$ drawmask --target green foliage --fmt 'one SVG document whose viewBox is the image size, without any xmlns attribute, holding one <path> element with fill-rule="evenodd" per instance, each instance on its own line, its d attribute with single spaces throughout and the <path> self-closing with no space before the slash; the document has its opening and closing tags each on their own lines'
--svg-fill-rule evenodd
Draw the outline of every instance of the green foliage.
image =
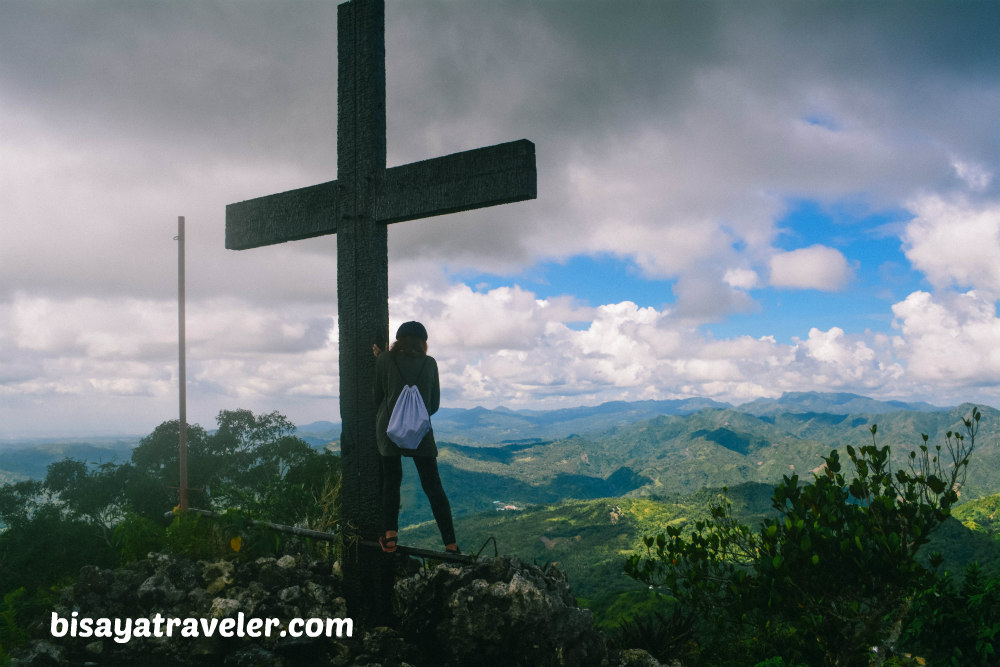
<svg viewBox="0 0 1000 667">
<path fill-rule="evenodd" d="M 985 667 L 997 664 L 1000 643 L 1000 577 L 986 578 L 979 566 L 974 564 L 965 570 L 961 583 L 956 583 L 955 578 L 946 573 L 936 578 L 932 585 L 916 594 L 910 604 L 906 622 L 899 642 L 908 652 L 925 657 L 929 664 L 959 667 Z"/>
<path fill-rule="evenodd" d="M 81 566 L 88 563 L 105 567 L 116 565 L 119 560 L 118 554 L 99 531 L 84 520 L 68 518 L 54 505 L 45 505 L 37 510 L 29 519 L 8 527 L 0 536 L 0 595 L 23 586 L 30 591 L 76 575 Z"/>
<path fill-rule="evenodd" d="M 224 513 L 218 518 L 204 516 L 196 513 L 178 511 L 166 531 L 165 546 L 167 551 L 199 559 L 211 560 L 223 557 L 236 557 L 241 553 L 245 556 L 273 555 L 280 545 L 280 539 L 273 531 L 263 532 L 251 529 L 242 513 L 234 510 Z M 244 543 L 254 544 L 254 548 L 243 549 Z M 253 532 L 253 537 L 246 539 L 246 536 Z M 264 545 L 272 547 L 268 549 Z"/>
<path fill-rule="evenodd" d="M 856 441 L 862 418 L 819 414 L 755 416 L 728 410 L 710 410 L 688 417 L 663 417 L 594 435 L 487 448 L 442 446 L 441 472 L 455 512 L 462 550 L 473 551 L 491 535 L 496 536 L 502 550 L 529 561 L 557 563 L 606 629 L 635 636 L 634 641 L 702 663 L 800 664 L 820 618 L 835 626 L 858 603 L 859 616 L 878 615 L 862 594 L 875 597 L 874 576 L 842 584 L 857 568 L 891 566 L 885 579 L 898 589 L 933 590 L 923 570 L 896 567 L 916 547 L 966 559 L 988 555 L 996 507 L 971 503 L 956 507 L 949 494 L 952 469 L 937 462 L 948 449 L 902 445 L 922 431 L 971 451 L 955 433 L 945 435 L 943 424 L 953 425 L 954 413 L 891 414 L 880 424 L 879 442 L 851 453 L 845 446 Z M 195 425 L 188 427 L 191 506 L 228 511 L 220 521 L 185 514 L 166 529 L 161 516 L 176 503 L 178 422 L 164 422 L 139 444 L 126 464 L 98 466 L 75 461 L 60 462 L 44 480 L 0 486 L 0 520 L 10 528 L 0 535 L 0 594 L 27 583 L 20 605 L 52 583 L 73 576 L 83 562 L 112 565 L 161 548 L 207 558 L 246 558 L 298 549 L 332 548 L 252 527 L 249 519 L 264 519 L 332 532 L 338 520 L 339 458 L 310 449 L 290 434 L 290 424 L 282 415 L 222 411 L 214 435 Z M 640 536 L 662 531 L 668 554 L 672 531 L 685 540 L 703 539 L 689 583 L 701 576 L 706 603 L 692 593 L 680 601 L 623 574 L 620 560 L 637 550 L 656 558 L 657 537 L 647 545 Z M 980 608 L 968 601 L 987 589 L 963 597 L 959 576 L 934 590 L 948 600 L 935 607 L 933 594 L 914 598 L 903 626 L 896 623 L 906 609 L 906 597 L 873 625 L 902 634 L 898 646 L 947 664 L 944 642 L 939 649 L 915 641 L 912 628 L 934 628 L 933 611 L 945 622 L 962 623 L 962 604 L 989 619 L 987 593 Z M 962 490 L 963 500 L 985 489 L 998 489 L 996 468 L 979 459 Z M 404 475 L 404 516 L 431 518 L 413 473 Z M 435 525 L 403 528 L 403 543 L 440 547 Z M 950 513 L 980 530 L 976 549 L 966 553 L 968 531 L 952 518 L 935 535 L 931 524 Z M 835 445 L 815 483 L 804 485 L 788 468 L 808 470 Z M 693 622 L 688 641 L 674 641 L 677 631 L 661 629 L 676 613 Z M 962 650 L 964 657 L 987 645 L 989 626 L 984 622 Z M 493 501 L 547 503 L 522 512 L 494 512 Z M 734 485 L 720 506 L 716 491 L 695 489 L 736 480 L 764 481 Z M 864 463 L 867 483 L 852 488 L 858 476 L 829 468 L 830 459 L 850 471 Z M 903 501 L 930 506 L 937 497 L 946 499 L 934 512 L 899 507 Z M 784 505 L 772 504 L 783 474 Z M 847 539 L 842 553 L 840 540 L 824 539 L 822 528 Z M 983 423 L 998 422 L 997 412 L 984 410 Z M 858 552 L 855 536 L 872 553 L 869 557 Z M 946 533 L 946 542 L 919 543 Z M 647 497 L 604 498 L 625 493 Z"/>
<path fill-rule="evenodd" d="M 198 559 L 213 559 L 227 553 L 225 542 L 219 532 L 215 522 L 198 514 L 178 512 L 174 517 L 166 530 L 164 546 L 168 552 L 182 554 Z"/>
<path fill-rule="evenodd" d="M 27 480 L 0 487 L 0 519 L 6 526 L 11 527 L 22 525 L 29 522 L 43 502 L 44 486 L 40 481 Z"/>
<path fill-rule="evenodd" d="M 8 591 L 3 595 L 0 605 L 0 665 L 8 665 L 10 660 L 10 653 L 30 640 L 29 626 L 33 621 L 50 613 L 57 600 L 56 589 L 52 587 L 47 588 L 29 589 L 22 586 Z"/>
<path fill-rule="evenodd" d="M 106 463 L 92 469 L 84 462 L 70 459 L 66 459 L 49 465 L 44 485 L 47 492 L 58 498 L 60 507 L 68 517 L 83 520 L 99 528 L 107 541 L 115 524 L 123 518 L 128 502 L 126 491 L 132 471 L 128 466 Z"/>
<path fill-rule="evenodd" d="M 219 412 L 217 433 L 210 436 L 196 424 L 188 427 L 191 504 L 227 509 L 220 520 L 206 519 L 193 513 L 175 517 L 169 528 L 164 526 L 163 515 L 176 503 L 178 421 L 164 422 L 140 442 L 128 463 L 94 465 L 68 458 L 49 465 L 44 481 L 26 481 L 0 487 L 0 520 L 6 527 L 0 534 L 0 596 L 22 587 L 29 593 L 72 579 L 84 564 L 108 567 L 145 557 L 149 551 L 164 549 L 200 558 L 227 556 L 250 558 L 304 547 L 301 540 L 283 538 L 274 532 L 252 525 L 251 518 L 329 530 L 336 518 L 336 493 L 340 476 L 339 456 L 314 451 L 304 442 L 287 434 L 295 428 L 278 412 L 257 416 L 245 410 Z"/>
<path fill-rule="evenodd" d="M 6 593 L 3 597 L 3 602 L 0 608 L 0 664 L 9 664 L 9 651 L 26 643 L 28 637 L 27 633 L 19 622 L 19 613 L 26 590 L 22 587 Z"/>
<path fill-rule="evenodd" d="M 230 471 L 225 478 L 218 481 L 213 493 L 213 505 L 240 508 L 254 517 L 287 524 L 312 524 L 319 519 L 319 498 L 328 479 L 340 478 L 340 459 L 333 454 L 316 452 L 300 439 L 286 436 L 275 441 L 264 443 L 254 449 L 252 462 L 243 471 Z"/>
<path fill-rule="evenodd" d="M 191 512 L 177 511 L 166 531 L 164 547 L 168 552 L 182 554 L 189 557 L 208 560 L 223 558 L 239 558 L 252 560 L 262 556 L 280 555 L 294 542 L 278 532 L 256 525 L 241 510 L 228 510 L 218 516 L 206 516 Z"/>
<path fill-rule="evenodd" d="M 626 573 L 649 586 L 663 586 L 704 623 L 705 636 L 730 636 L 732 642 L 699 642 L 697 650 L 681 659 L 698 663 L 753 662 L 778 656 L 787 661 L 836 665 L 867 664 L 876 658 L 871 648 L 882 647 L 881 656 L 892 645 L 909 597 L 929 584 L 932 575 L 917 562 L 916 553 L 950 512 L 974 447 L 981 413 L 976 409 L 965 423 L 966 435 L 948 432 L 945 443 L 952 462 L 947 466 L 940 460 L 941 446 L 930 449 L 926 441 L 910 457 L 909 471 L 891 469 L 889 448 L 877 446 L 875 425 L 871 429 L 872 445 L 846 449 L 854 474 L 846 478 L 838 451 L 833 449 L 812 482 L 801 485 L 797 476 L 785 477 L 772 496 L 777 518 L 766 519 L 756 532 L 733 519 L 729 503 L 714 506 L 710 520 L 696 522 L 693 533 L 686 536 L 678 526 L 669 526 L 664 533 L 645 539 L 646 554 L 629 557 Z"/>
<path fill-rule="evenodd" d="M 622 558 L 642 547 L 642 536 L 670 524 L 679 525 L 710 516 L 710 505 L 717 497 L 718 491 L 705 490 L 693 495 L 656 498 L 607 498 L 591 500 L 571 500 L 514 511 L 494 511 L 457 517 L 454 525 L 462 551 L 474 553 L 491 536 L 495 538 L 502 553 L 515 554 L 525 561 L 538 563 L 553 562 L 568 576 L 578 603 L 591 609 L 601 628 L 609 628 L 637 615 L 647 605 L 648 587 L 626 576 L 621 567 Z M 774 512 L 769 503 L 773 487 L 757 484 L 743 484 L 730 490 L 734 514 L 745 521 L 757 521 Z M 441 537 L 433 521 L 401 529 L 401 544 L 440 549 Z M 671 609 L 649 604 L 649 612 L 667 612 Z M 449 494 L 463 494 L 466 490 L 446 486 Z"/>
<path fill-rule="evenodd" d="M 1000 495 L 993 495 L 967 502 L 954 509 L 953 516 L 964 524 L 969 529 L 995 540 L 1000 538 Z"/>
<path fill-rule="evenodd" d="M 806 665 L 797 663 L 787 663 L 783 657 L 779 656 L 774 656 L 755 664 L 754 667 L 807 667 Z"/>
<path fill-rule="evenodd" d="M 631 590 L 617 594 L 611 602 L 601 609 L 600 617 L 595 617 L 595 625 L 612 636 L 620 626 L 641 619 L 658 615 L 672 614 L 677 608 L 677 600 L 660 592 L 647 589 Z M 579 606 L 593 608 L 593 600 L 578 599 Z"/>
<path fill-rule="evenodd" d="M 640 648 L 655 656 L 666 655 L 676 655 L 687 651 L 686 645 L 693 640 L 694 618 L 674 604 L 670 612 L 655 611 L 644 614 L 638 614 L 632 619 L 625 621 L 608 633 L 609 643 L 616 648 L 621 649 Z"/>
<path fill-rule="evenodd" d="M 131 506 L 137 513 L 153 518 L 171 508 L 177 502 L 179 479 L 179 449 L 180 425 L 178 419 L 160 423 L 131 453 L 131 466 L 135 472 L 129 496 Z M 209 437 L 201 426 L 194 424 L 186 427 L 186 438 L 188 454 L 188 472 L 189 498 L 191 506 L 203 506 L 208 502 L 205 490 L 209 484 L 215 465 L 208 451 L 207 441 Z"/>
<path fill-rule="evenodd" d="M 31 499 L 23 512 L 18 512 L 7 505 L 2 511 L 7 528 L 0 534 L 0 595 L 4 596 L 0 609 L 0 664 L 5 664 L 5 656 L 25 641 L 27 628 L 30 622 L 43 616 L 52 606 L 51 587 L 71 581 L 83 564 L 90 563 L 104 568 L 118 564 L 118 555 L 94 526 L 84 519 L 67 517 L 58 507 Z M 4 497 L 9 500 L 33 488 L 34 484 L 24 484 Z"/>
<path fill-rule="evenodd" d="M 161 521 L 158 522 L 134 513 L 128 515 L 114 528 L 112 542 L 121 555 L 122 564 L 145 558 L 149 553 L 163 549 L 166 545 L 166 533 Z"/>
</svg>

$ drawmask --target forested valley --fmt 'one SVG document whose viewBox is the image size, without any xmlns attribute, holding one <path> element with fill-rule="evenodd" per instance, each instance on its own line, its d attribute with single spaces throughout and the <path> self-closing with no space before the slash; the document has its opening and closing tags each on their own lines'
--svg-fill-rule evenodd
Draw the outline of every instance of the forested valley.
<svg viewBox="0 0 1000 667">
<path fill-rule="evenodd" d="M 589 607 L 610 645 L 645 649 L 662 664 L 707 665 L 995 665 L 994 636 L 1000 628 L 1000 449 L 1000 412 L 966 405 L 948 411 L 890 407 L 853 413 L 801 402 L 799 406 L 761 405 L 752 410 L 696 405 L 663 415 L 663 406 L 628 405 L 563 415 L 487 411 L 445 414 L 439 422 L 442 478 L 452 501 L 462 550 L 475 552 L 492 537 L 501 552 L 564 571 L 580 606 Z M 220 513 L 217 519 L 171 511 L 177 504 L 178 422 L 167 420 L 140 441 L 125 460 L 97 463 L 67 457 L 49 464 L 44 475 L 0 485 L 0 659 L 5 661 L 38 632 L 60 589 L 74 581 L 84 564 L 112 568 L 160 552 L 207 560 L 253 561 L 263 556 L 306 553 L 336 562 L 338 545 L 281 534 L 253 525 L 256 519 L 336 533 L 340 465 L 336 435 L 305 438 L 282 414 L 221 411 L 214 430 L 188 426 L 191 506 Z M 433 548 L 439 539 L 411 467 L 404 474 L 402 543 Z"/>
</svg>

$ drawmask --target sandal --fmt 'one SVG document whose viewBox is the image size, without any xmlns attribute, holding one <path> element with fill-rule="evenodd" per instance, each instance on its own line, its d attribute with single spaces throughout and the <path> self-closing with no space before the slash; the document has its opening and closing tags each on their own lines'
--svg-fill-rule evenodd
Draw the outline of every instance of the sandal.
<svg viewBox="0 0 1000 667">
<path fill-rule="evenodd" d="M 397 548 L 398 536 L 380 536 L 377 541 L 381 547 L 383 552 L 388 553 L 394 553 Z"/>
</svg>

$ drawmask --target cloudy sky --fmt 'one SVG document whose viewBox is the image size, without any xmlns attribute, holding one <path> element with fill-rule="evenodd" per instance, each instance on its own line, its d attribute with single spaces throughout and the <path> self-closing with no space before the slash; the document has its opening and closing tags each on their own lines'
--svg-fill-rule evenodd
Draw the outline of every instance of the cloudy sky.
<svg viewBox="0 0 1000 667">
<path fill-rule="evenodd" d="M 1000 404 L 1000 9 L 996 2 L 665 2 L 563 0 L 388 0 L 386 15 L 389 166 L 526 137 L 536 143 L 539 197 L 533 201 L 395 225 L 390 230 L 390 328 L 412 318 L 426 323 L 442 372 L 445 406 L 543 408 L 626 400 L 703 396 L 736 403 L 789 391 L 849 391 L 883 398 Z M 212 1 L 0 0 L 0 437 L 78 433 L 144 433 L 177 414 L 176 220 L 187 217 L 189 420 L 210 426 L 221 409 L 279 410 L 298 423 L 339 418 L 337 405 L 336 238 L 328 237 L 239 252 L 224 250 L 225 204 L 336 179 L 336 2 L 330 0 Z"/>
</svg>

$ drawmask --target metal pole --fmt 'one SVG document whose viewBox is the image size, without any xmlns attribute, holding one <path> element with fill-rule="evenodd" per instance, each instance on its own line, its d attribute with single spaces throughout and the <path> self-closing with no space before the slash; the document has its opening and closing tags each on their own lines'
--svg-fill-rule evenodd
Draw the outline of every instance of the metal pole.
<svg viewBox="0 0 1000 667">
<path fill-rule="evenodd" d="M 187 510 L 189 506 L 188 493 L 186 419 L 186 366 L 185 349 L 186 345 L 185 316 L 185 216 L 178 216 L 178 320 L 179 344 L 179 505 L 182 510 Z"/>
</svg>

